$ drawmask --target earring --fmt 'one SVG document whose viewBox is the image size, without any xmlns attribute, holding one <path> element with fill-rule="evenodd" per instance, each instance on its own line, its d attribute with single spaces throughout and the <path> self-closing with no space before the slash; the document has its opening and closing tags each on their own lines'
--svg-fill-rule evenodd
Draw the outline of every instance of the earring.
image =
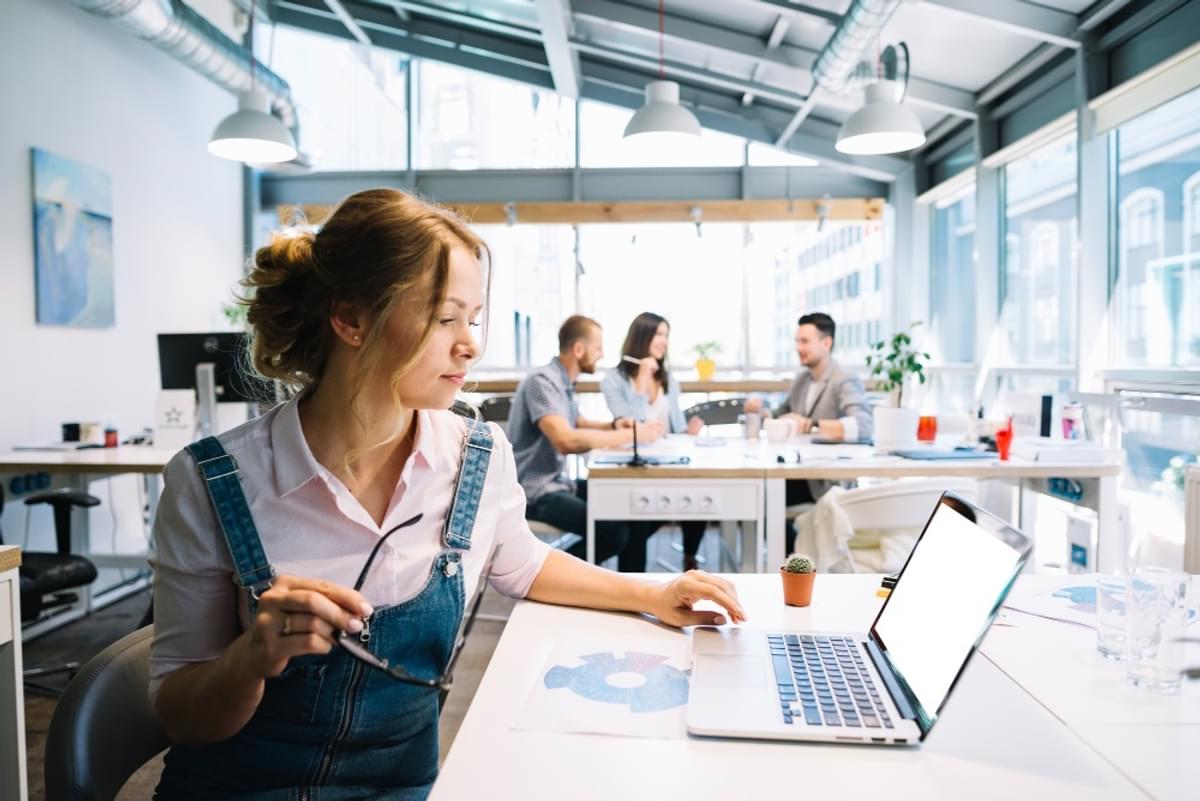
<svg viewBox="0 0 1200 801">
<path fill-rule="evenodd" d="M 359 343 L 361 339 L 360 335 L 355 334 L 357 335 L 354 335 L 353 340 L 355 343 Z"/>
</svg>

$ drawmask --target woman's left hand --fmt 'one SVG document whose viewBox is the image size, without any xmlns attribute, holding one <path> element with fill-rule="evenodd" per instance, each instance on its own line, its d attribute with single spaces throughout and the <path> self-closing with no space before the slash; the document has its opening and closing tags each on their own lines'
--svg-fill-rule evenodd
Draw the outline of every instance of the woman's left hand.
<svg viewBox="0 0 1200 801">
<path fill-rule="evenodd" d="M 736 623 L 746 622 L 746 615 L 737 598 L 737 591 L 730 582 L 722 578 L 697 570 L 691 570 L 671 582 L 651 587 L 650 602 L 648 612 L 667 624 L 679 627 L 694 625 L 724 625 L 729 619 Z M 727 615 L 718 611 L 693 609 L 694 604 L 703 600 L 710 600 L 723 607 Z"/>
</svg>

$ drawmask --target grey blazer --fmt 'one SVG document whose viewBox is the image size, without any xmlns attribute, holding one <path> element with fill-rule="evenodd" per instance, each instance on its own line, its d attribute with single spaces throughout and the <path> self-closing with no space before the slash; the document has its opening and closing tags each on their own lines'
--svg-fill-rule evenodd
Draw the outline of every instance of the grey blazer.
<svg viewBox="0 0 1200 801">
<path fill-rule="evenodd" d="M 807 368 L 798 374 L 790 389 L 784 402 L 772 412 L 775 416 L 788 413 L 796 413 L 816 421 L 825 420 L 837 420 L 848 417 L 856 420 L 859 440 L 869 440 L 873 432 L 873 418 L 871 409 L 866 399 L 864 386 L 859 378 L 836 363 L 832 361 L 823 383 L 811 407 L 808 402 L 809 390 L 813 380 Z M 808 481 L 809 489 L 814 498 L 820 498 L 832 485 L 831 481 L 814 479 Z"/>
</svg>

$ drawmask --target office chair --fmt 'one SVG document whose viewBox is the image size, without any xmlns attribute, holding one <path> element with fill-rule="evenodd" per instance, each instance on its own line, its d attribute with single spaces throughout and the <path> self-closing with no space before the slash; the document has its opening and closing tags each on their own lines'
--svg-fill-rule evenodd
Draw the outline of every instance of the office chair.
<svg viewBox="0 0 1200 801">
<path fill-rule="evenodd" d="M 45 503 L 53 507 L 57 548 L 56 552 L 41 552 L 21 551 L 22 564 L 19 569 L 21 616 L 23 622 L 36 621 L 44 611 L 69 606 L 79 600 L 78 594 L 71 591 L 88 585 L 97 579 L 97 568 L 88 558 L 71 553 L 70 519 L 73 507 L 95 507 L 101 500 L 89 494 L 69 489 L 59 489 L 32 494 L 23 501 L 29 506 Z M 79 663 L 67 662 L 62 664 L 37 666 L 24 670 L 25 684 L 29 689 L 50 695 L 57 695 L 59 690 L 31 679 L 60 673 L 75 674 L 79 667 Z M 0 487 L 0 510 L 4 503 L 3 487 Z"/>
<path fill-rule="evenodd" d="M 690 407 L 684 411 L 684 417 L 689 420 L 694 417 L 700 417 L 706 425 L 736 424 L 740 415 L 742 415 L 747 397 L 735 397 L 718 400 L 701 402 Z"/>
<path fill-rule="evenodd" d="M 483 399 L 479 405 L 479 410 L 484 421 L 500 423 L 502 427 L 506 423 L 511 411 L 512 395 L 498 395 Z"/>
<path fill-rule="evenodd" d="M 150 646 L 153 636 L 152 626 L 136 630 L 109 646 L 89 661 L 68 685 L 54 711 L 45 745 L 45 775 L 46 801 L 112 801 L 131 775 L 151 759 L 171 745 L 170 739 L 154 711 L 148 696 Z"/>
</svg>

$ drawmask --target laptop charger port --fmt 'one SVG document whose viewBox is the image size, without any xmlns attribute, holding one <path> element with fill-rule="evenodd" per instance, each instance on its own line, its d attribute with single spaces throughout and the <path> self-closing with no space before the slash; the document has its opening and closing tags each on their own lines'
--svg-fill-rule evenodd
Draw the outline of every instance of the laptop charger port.
<svg viewBox="0 0 1200 801">
<path fill-rule="evenodd" d="M 896 738 L 892 741 L 895 743 L 902 744 L 906 744 L 907 740 L 903 738 Z"/>
<path fill-rule="evenodd" d="M 861 742 L 864 739 L 860 737 L 842 736 L 836 736 L 835 739 L 839 741 Z"/>
<path fill-rule="evenodd" d="M 886 738 L 882 737 L 872 737 L 870 741 L 880 743 L 884 743 L 886 742 Z"/>
</svg>

